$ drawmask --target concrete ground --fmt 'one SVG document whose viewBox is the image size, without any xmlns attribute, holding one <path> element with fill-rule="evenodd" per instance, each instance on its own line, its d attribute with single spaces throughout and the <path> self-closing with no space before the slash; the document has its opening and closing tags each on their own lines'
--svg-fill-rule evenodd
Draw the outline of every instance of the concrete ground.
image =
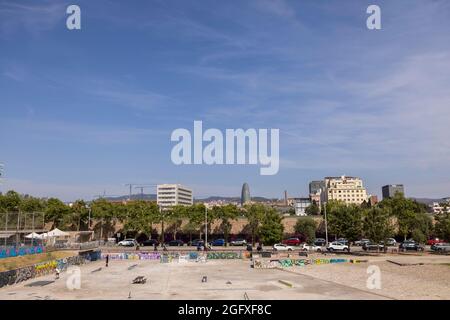
<svg viewBox="0 0 450 320">
<path fill-rule="evenodd" d="M 342 258 L 368 260 L 368 262 L 354 264 L 346 263 L 298 266 L 281 270 L 275 269 L 252 269 L 250 260 L 210 260 L 206 263 L 194 262 L 162 264 L 158 261 L 142 260 L 111 260 L 107 269 L 102 260 L 81 266 L 81 289 L 72 291 L 66 288 L 66 284 L 69 274 L 63 272 L 60 279 L 55 281 L 54 275 L 41 277 L 0 289 L 0 300 L 13 299 L 189 299 L 201 300 L 223 299 L 244 300 L 245 293 L 250 300 L 261 299 L 450 299 L 450 256 L 422 255 L 392 255 L 364 256 L 330 255 L 312 254 L 307 258 Z M 367 289 L 366 282 L 368 277 L 367 266 L 377 265 L 381 271 L 381 289 Z M 144 276 L 148 279 L 146 284 L 132 284 L 132 280 L 138 276 Z M 203 276 L 207 276 L 207 282 L 201 282 Z"/>
<path fill-rule="evenodd" d="M 250 261 L 234 260 L 211 260 L 205 263 L 164 264 L 154 261 L 139 260 L 135 261 L 123 260 L 121 261 L 111 261 L 108 268 L 104 267 L 104 262 L 95 262 L 81 267 L 81 289 L 71 291 L 66 288 L 67 273 L 63 273 L 59 280 L 54 281 L 54 276 L 46 276 L 30 280 L 26 282 L 0 289 L 0 299 L 147 299 L 230 299 L 243 300 L 246 293 L 250 300 L 257 299 L 384 299 L 384 297 L 357 289 L 313 278 L 309 276 L 295 274 L 279 270 L 257 270 L 250 268 Z M 131 284 L 132 280 L 138 276 L 144 276 L 148 279 L 146 284 Z M 37 282 L 45 286 L 26 286 Z M 203 276 L 207 276 L 207 282 L 201 282 Z M 280 283 L 282 279 L 286 284 Z M 46 285 L 45 281 L 51 282 Z"/>
</svg>

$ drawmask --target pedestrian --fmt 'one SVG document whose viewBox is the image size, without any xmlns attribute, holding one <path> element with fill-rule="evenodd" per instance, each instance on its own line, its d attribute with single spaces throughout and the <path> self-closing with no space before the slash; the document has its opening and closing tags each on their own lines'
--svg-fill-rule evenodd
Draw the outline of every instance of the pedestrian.
<svg viewBox="0 0 450 320">
<path fill-rule="evenodd" d="M 109 254 L 107 254 L 106 259 L 106 267 L 108 267 L 109 259 Z"/>
<path fill-rule="evenodd" d="M 155 241 L 154 246 L 154 251 L 158 251 L 157 244 Z"/>
<path fill-rule="evenodd" d="M 60 271 L 57 267 L 55 270 L 55 280 L 58 280 L 60 276 Z"/>
</svg>

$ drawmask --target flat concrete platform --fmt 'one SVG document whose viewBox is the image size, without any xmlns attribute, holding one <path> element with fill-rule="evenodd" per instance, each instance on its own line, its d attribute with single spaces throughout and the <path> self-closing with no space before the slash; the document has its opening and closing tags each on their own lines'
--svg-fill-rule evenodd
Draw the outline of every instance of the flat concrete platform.
<svg viewBox="0 0 450 320">
<path fill-rule="evenodd" d="M 246 293 L 250 300 L 261 299 L 388 299 L 387 297 L 366 291 L 304 275 L 276 269 L 254 269 L 250 267 L 250 261 L 236 260 L 210 260 L 205 263 L 195 262 L 162 264 L 157 261 L 139 260 L 141 261 L 112 260 L 107 268 L 102 260 L 81 266 L 81 288 L 77 290 L 69 290 L 65 284 L 70 274 L 62 272 L 60 279 L 41 287 L 27 287 L 28 284 L 37 281 L 54 281 L 53 275 L 43 277 L 0 289 L 0 299 L 4 300 L 9 299 L 75 299 L 79 300 L 108 299 L 207 299 L 228 299 L 243 300 Z M 144 276 L 148 281 L 144 284 L 132 284 L 132 280 L 139 276 Z M 202 282 L 203 276 L 207 276 L 207 282 Z"/>
</svg>

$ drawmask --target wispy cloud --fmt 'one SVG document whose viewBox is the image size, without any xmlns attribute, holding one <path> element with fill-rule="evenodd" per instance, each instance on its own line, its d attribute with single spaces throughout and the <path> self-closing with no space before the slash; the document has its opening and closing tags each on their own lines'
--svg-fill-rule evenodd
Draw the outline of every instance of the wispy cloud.
<svg viewBox="0 0 450 320">
<path fill-rule="evenodd" d="M 18 3 L 15 1 L 6 1 L 8 0 L 0 2 L 0 36 L 12 36 L 17 30 L 24 30 L 33 35 L 37 35 L 44 31 L 47 31 L 51 29 L 66 17 L 64 3 L 60 2 L 48 1 Z"/>
</svg>

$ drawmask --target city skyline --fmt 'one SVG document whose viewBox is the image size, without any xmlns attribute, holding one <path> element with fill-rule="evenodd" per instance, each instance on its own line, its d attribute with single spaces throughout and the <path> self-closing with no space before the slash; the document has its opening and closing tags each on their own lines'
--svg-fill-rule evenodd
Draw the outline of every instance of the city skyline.
<svg viewBox="0 0 450 320">
<path fill-rule="evenodd" d="M 107 1 L 78 1 L 82 14 L 82 30 L 66 30 L 66 2 L 46 0 L 41 2 L 25 1 L 20 5 L 11 0 L 0 3 L 0 163 L 5 164 L 0 191 L 14 190 L 36 196 L 57 197 L 69 202 L 79 198 L 90 199 L 99 194 L 127 195 L 127 183 L 179 183 L 191 187 L 195 198 L 219 195 L 239 196 L 242 183 L 248 182 L 253 195 L 281 198 L 285 189 L 292 196 L 308 196 L 308 182 L 325 177 L 345 175 L 360 177 L 368 193 L 381 196 L 381 187 L 388 184 L 404 184 L 408 197 L 442 198 L 450 196 L 450 182 L 446 174 L 450 168 L 449 118 L 450 46 L 448 39 L 450 4 L 446 1 L 377 1 L 382 13 L 382 30 L 368 30 L 365 23 L 369 1 L 348 1 L 344 3 L 318 3 L 314 1 L 248 1 L 237 4 L 219 2 L 172 2 L 150 1 L 133 7 Z M 259 176 L 259 167 L 250 165 L 176 166 L 170 160 L 170 134 L 174 129 L 189 127 L 197 120 L 212 128 L 280 128 L 280 163 L 278 175 Z"/>
</svg>

